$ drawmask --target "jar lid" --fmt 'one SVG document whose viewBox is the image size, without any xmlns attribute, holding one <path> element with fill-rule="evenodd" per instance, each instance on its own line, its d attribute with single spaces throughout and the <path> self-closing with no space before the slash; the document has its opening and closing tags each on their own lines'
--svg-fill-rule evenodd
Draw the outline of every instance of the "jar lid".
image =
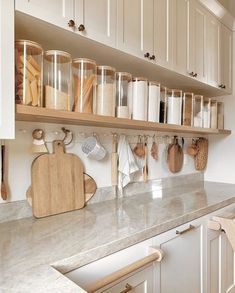
<svg viewBox="0 0 235 293">
<path fill-rule="evenodd" d="M 162 85 L 158 82 L 154 81 L 150 81 L 148 82 L 150 86 L 151 84 L 154 85 L 155 85 L 159 87 Z"/>
<path fill-rule="evenodd" d="M 126 72 L 116 72 L 116 78 L 118 78 L 123 77 L 123 78 L 128 80 L 128 81 L 132 80 L 132 75 L 130 73 Z"/>
<path fill-rule="evenodd" d="M 109 70 L 115 72 L 116 70 L 116 69 L 110 66 L 102 65 L 98 66 L 97 65 L 97 70 Z"/>
<path fill-rule="evenodd" d="M 184 92 L 184 97 L 190 96 L 193 97 L 194 95 L 194 93 L 192 92 Z"/>
<path fill-rule="evenodd" d="M 174 89 L 167 89 L 167 95 L 169 95 L 169 94 L 174 97 L 174 96 L 181 97 L 182 97 L 182 90 Z"/>
<path fill-rule="evenodd" d="M 93 65 L 96 66 L 96 62 L 94 60 L 86 58 L 76 58 L 72 60 L 73 65 L 77 65 L 78 63 L 78 65 L 82 63 L 88 63 Z"/>
<path fill-rule="evenodd" d="M 54 60 L 52 59 L 54 56 L 58 56 L 59 58 L 59 60 L 57 60 L 57 63 L 66 63 L 71 62 L 71 56 L 68 52 L 57 50 L 47 50 L 49 51 L 45 51 L 44 55 L 46 60 L 51 62 L 52 61 Z"/>
<path fill-rule="evenodd" d="M 140 81 L 148 81 L 148 79 L 144 77 L 133 77 L 132 80 L 133 82 Z"/>
<path fill-rule="evenodd" d="M 203 100 L 203 95 L 194 95 L 195 100 L 196 99 L 200 99 Z"/>
<path fill-rule="evenodd" d="M 16 47 L 17 45 L 21 46 L 25 46 L 25 45 L 32 48 L 33 49 L 38 49 L 41 54 L 41 50 L 42 52 L 43 50 L 42 46 L 38 43 L 30 40 L 18 39 L 20 40 L 16 40 L 15 43 Z"/>
</svg>

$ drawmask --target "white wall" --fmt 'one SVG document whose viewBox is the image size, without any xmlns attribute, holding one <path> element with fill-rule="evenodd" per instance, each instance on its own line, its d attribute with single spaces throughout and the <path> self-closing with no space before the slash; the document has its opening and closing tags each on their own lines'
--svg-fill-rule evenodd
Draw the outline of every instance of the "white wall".
<svg viewBox="0 0 235 293">
<path fill-rule="evenodd" d="M 60 131 L 61 127 L 60 125 L 52 124 L 45 124 L 21 122 L 16 122 L 16 139 L 11 141 L 5 142 L 7 143 L 9 167 L 8 168 L 8 179 L 10 190 L 10 196 L 9 201 L 14 201 L 24 199 L 26 191 L 30 184 L 30 171 L 31 163 L 35 156 L 31 154 L 30 149 L 32 141 L 31 132 L 36 128 L 41 128 L 45 130 L 47 134 L 46 139 L 50 141 L 54 139 L 58 139 L 60 136 L 54 134 L 55 131 Z M 94 130 L 98 134 L 102 143 L 109 153 L 111 152 L 111 142 L 112 140 L 111 133 L 117 131 L 115 132 L 123 133 L 124 131 L 121 130 L 93 128 L 79 126 L 66 126 L 74 132 L 75 136 L 75 142 L 67 148 L 67 152 L 74 152 L 81 158 L 84 164 L 86 172 L 96 180 L 98 187 L 111 186 L 111 169 L 110 154 L 104 161 L 98 162 L 87 159 L 81 150 L 81 143 L 84 138 L 81 134 L 81 132 L 91 134 Z M 165 149 L 166 147 L 162 140 L 159 146 L 159 160 L 155 161 L 149 156 L 149 179 L 161 178 L 174 175 L 168 171 L 165 158 Z M 189 174 L 195 172 L 194 167 L 193 160 L 185 154 L 185 164 L 182 171 L 176 175 L 185 174 Z M 153 132 L 146 132 L 126 131 L 126 133 L 133 135 L 129 139 L 133 146 L 136 143 L 137 139 L 136 135 L 141 134 L 141 135 L 146 134 L 153 135 Z M 150 151 L 152 142 L 150 138 L 148 147 Z M 186 144 L 191 142 L 191 139 L 186 139 Z"/>
</svg>

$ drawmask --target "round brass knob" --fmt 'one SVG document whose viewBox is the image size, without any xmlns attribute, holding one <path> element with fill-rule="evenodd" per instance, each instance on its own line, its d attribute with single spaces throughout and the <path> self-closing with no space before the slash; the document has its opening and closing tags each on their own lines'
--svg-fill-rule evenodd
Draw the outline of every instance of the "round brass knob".
<svg viewBox="0 0 235 293">
<path fill-rule="evenodd" d="M 155 55 L 152 55 L 150 58 L 150 60 L 155 60 Z"/>
<path fill-rule="evenodd" d="M 197 77 L 197 73 L 196 72 L 193 76 L 193 77 Z"/>
<path fill-rule="evenodd" d="M 75 24 L 74 20 L 71 19 L 70 21 L 69 19 L 68 26 L 73 28 L 74 26 L 75 28 Z"/>
<path fill-rule="evenodd" d="M 83 31 L 85 30 L 85 26 L 82 24 L 80 24 L 78 28 L 78 30 L 82 32 Z"/>
<path fill-rule="evenodd" d="M 193 71 L 188 74 L 193 77 L 194 77 L 194 72 Z"/>
<path fill-rule="evenodd" d="M 146 58 L 149 58 L 150 56 L 150 54 L 148 52 L 144 54 L 145 59 Z"/>
</svg>

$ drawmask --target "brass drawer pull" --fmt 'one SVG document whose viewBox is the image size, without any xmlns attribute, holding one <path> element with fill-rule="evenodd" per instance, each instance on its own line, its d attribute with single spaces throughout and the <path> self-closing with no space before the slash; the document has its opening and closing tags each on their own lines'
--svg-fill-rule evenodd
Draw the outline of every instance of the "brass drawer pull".
<svg viewBox="0 0 235 293">
<path fill-rule="evenodd" d="M 129 284 L 127 283 L 125 286 L 126 289 L 125 289 L 119 293 L 125 293 L 129 292 L 134 288 Z"/>
<path fill-rule="evenodd" d="M 177 230 L 176 229 L 176 234 L 179 235 L 181 235 L 194 229 L 195 229 L 195 226 L 194 226 L 190 224 L 189 227 L 184 230 L 181 231 Z"/>
</svg>

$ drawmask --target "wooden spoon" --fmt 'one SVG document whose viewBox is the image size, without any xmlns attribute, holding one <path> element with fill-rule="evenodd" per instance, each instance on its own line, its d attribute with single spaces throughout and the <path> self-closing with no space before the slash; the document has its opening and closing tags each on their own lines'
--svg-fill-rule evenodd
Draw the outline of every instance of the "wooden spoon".
<svg viewBox="0 0 235 293">
<path fill-rule="evenodd" d="M 3 143 L 1 146 L 1 164 L 2 162 L 1 171 L 1 196 L 3 200 L 7 200 L 8 194 L 5 181 L 5 146 Z"/>
</svg>

